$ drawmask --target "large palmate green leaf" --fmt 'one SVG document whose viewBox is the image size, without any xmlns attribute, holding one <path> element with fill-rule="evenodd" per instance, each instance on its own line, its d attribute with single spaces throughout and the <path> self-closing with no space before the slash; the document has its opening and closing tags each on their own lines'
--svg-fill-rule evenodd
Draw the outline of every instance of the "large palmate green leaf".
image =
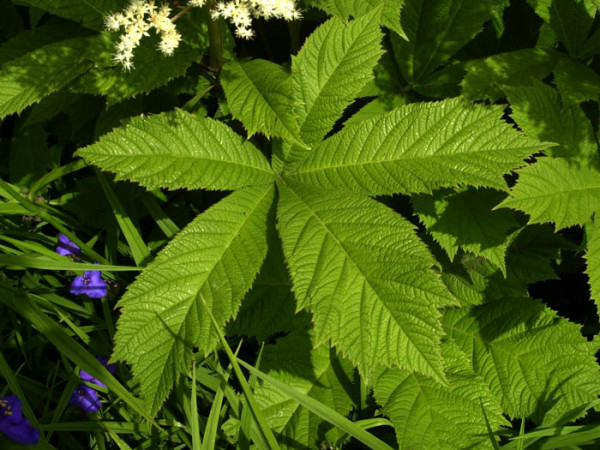
<svg viewBox="0 0 600 450">
<path fill-rule="evenodd" d="M 558 229 L 576 225 L 582 225 L 591 218 L 592 214 L 600 208 L 600 175 L 597 171 L 583 167 L 579 168 L 571 165 L 563 159 L 555 158 L 542 158 L 535 163 L 518 171 L 519 177 L 517 184 L 513 187 L 509 196 L 498 206 L 520 210 L 530 215 L 530 223 L 555 223 Z"/>
<path fill-rule="evenodd" d="M 65 86 L 88 69 L 89 65 L 81 63 L 82 57 L 89 43 L 87 38 L 77 38 L 57 42 L 44 46 L 4 64 L 0 70 L 0 118 L 13 113 L 19 113 L 29 106 Z"/>
<path fill-rule="evenodd" d="M 559 317 L 541 303 L 528 298 L 504 299 L 490 302 L 479 306 L 448 310 L 444 318 L 444 328 L 448 334 L 471 360 L 473 370 L 484 379 L 494 394 L 500 399 L 504 411 L 513 418 L 530 418 L 537 423 L 552 424 L 567 415 L 575 417 L 582 415 L 588 404 L 596 399 L 600 393 L 600 374 L 594 355 L 599 345 L 587 341 L 580 333 L 579 326 Z"/>
<path fill-rule="evenodd" d="M 263 187 L 249 188 L 237 191 L 200 215 L 174 238 L 128 289 L 118 304 L 123 311 L 119 321 L 113 358 L 129 362 L 140 385 L 148 407 L 153 412 L 157 411 L 180 373 L 188 370 L 193 347 L 198 347 L 205 353 L 212 351 L 218 340 L 202 301 L 206 302 L 221 327 L 237 313 L 243 296 L 253 283 L 267 252 L 267 217 L 273 201 L 273 185 Z"/>
<path fill-rule="evenodd" d="M 265 157 L 254 146 L 220 122 L 206 118 L 201 118 L 177 109 L 177 111 L 148 117 L 138 117 L 133 119 L 125 126 L 100 138 L 97 143 L 79 150 L 77 154 L 89 162 L 97 165 L 105 170 L 117 173 L 117 179 L 128 179 L 150 188 L 162 187 L 172 189 L 182 188 L 235 189 L 245 186 L 264 184 L 273 180 L 273 174 Z"/>
<path fill-rule="evenodd" d="M 104 22 L 104 16 L 121 10 L 129 2 L 126 0 L 17 0 L 17 2 L 38 8 L 64 18 L 78 22 L 91 29 L 98 30 L 102 29 Z"/>
<path fill-rule="evenodd" d="M 354 371 L 352 365 L 348 360 L 338 357 L 328 345 L 322 345 L 315 348 L 315 341 L 312 333 L 305 331 L 297 331 L 277 341 L 274 345 L 266 346 L 261 357 L 260 370 L 302 393 L 315 399 L 343 415 L 347 415 L 353 403 L 352 394 L 357 394 L 354 382 Z M 282 448 L 296 449 L 301 448 L 318 448 L 322 442 L 335 442 L 342 433 L 306 409 L 271 384 L 262 383 L 255 391 L 256 400 L 262 409 L 269 424 L 279 435 L 279 441 Z"/>
<path fill-rule="evenodd" d="M 313 150 L 309 158 L 292 171 L 288 176 L 306 183 L 326 188 L 348 189 L 369 195 L 428 192 L 440 187 L 461 185 L 487 186 L 503 190 L 507 189 L 503 176 L 512 169 L 521 166 L 524 158 L 547 147 L 538 141 L 526 137 L 501 120 L 503 107 L 488 107 L 473 105 L 461 99 L 454 99 L 441 102 L 412 104 L 362 123 L 347 127 Z"/>
<path fill-rule="evenodd" d="M 393 211 L 371 199 L 342 192 L 320 190 L 303 185 L 287 185 L 281 181 L 278 211 L 279 229 L 299 308 L 307 308 L 312 311 L 317 345 L 328 340 L 355 363 L 363 375 L 368 376 L 377 365 L 395 365 L 430 376 L 438 380 L 444 380 L 439 344 L 441 338 L 437 308 L 453 302 L 440 280 L 430 269 L 434 261 L 425 246 L 417 237 L 413 226 Z"/>
<path fill-rule="evenodd" d="M 468 43 L 482 29 L 483 23 L 491 18 L 494 11 L 502 8 L 508 3 L 504 0 L 464 0 L 458 1 L 436 0 L 406 0 L 402 9 L 401 20 L 401 25 L 407 37 L 406 41 L 400 38 L 393 39 L 395 57 L 406 80 L 410 82 L 415 82 L 432 72 L 462 47 Z"/>
<path fill-rule="evenodd" d="M 558 143 L 561 147 L 553 147 L 548 152 L 553 156 L 562 157 L 586 167 L 591 166 L 600 167 L 600 159 L 598 153 L 598 147 L 591 124 L 578 104 L 574 104 L 564 107 L 557 91 L 551 87 L 535 80 L 532 87 L 514 87 L 505 89 L 512 111 L 512 116 L 522 130 L 530 136 L 546 141 Z"/>
<path fill-rule="evenodd" d="M 250 137 L 257 132 L 263 133 L 268 137 L 282 137 L 291 142 L 298 142 L 300 130 L 294 111 L 291 77 L 281 66 L 266 60 L 255 60 L 244 62 L 233 61 L 224 66 L 221 76 L 222 85 L 228 100 L 228 106 L 233 116 L 244 124 Z"/>
<path fill-rule="evenodd" d="M 456 193 L 440 191 L 431 196 L 427 195 L 419 195 L 411 198 L 416 212 L 425 225 L 428 231 L 447 253 L 452 261 L 459 249 L 483 256 L 506 274 L 505 256 L 509 243 L 508 235 L 510 230 L 518 228 L 518 224 L 512 212 L 504 210 L 491 211 L 506 195 L 492 190 L 477 190 L 469 188 Z"/>
<path fill-rule="evenodd" d="M 383 408 L 383 412 L 390 417 L 396 429 L 399 448 L 424 449 L 486 448 L 491 446 L 487 429 L 487 423 L 493 431 L 498 431 L 501 426 L 509 425 L 502 415 L 498 399 L 494 397 L 481 377 L 475 374 L 468 358 L 453 342 L 447 342 L 442 345 L 442 349 L 449 385 L 445 386 L 425 377 L 395 368 L 379 370 L 375 377 L 374 386 L 375 398 Z"/>
<path fill-rule="evenodd" d="M 332 18 L 322 25 L 308 38 L 297 56 L 292 58 L 292 73 L 293 89 L 297 115 L 303 140 L 310 145 L 316 144 L 330 131 L 334 124 L 341 116 L 345 108 L 358 96 L 365 85 L 373 76 L 373 69 L 382 54 L 381 42 L 382 34 L 379 25 L 379 18 L 381 14 L 381 8 L 377 8 L 368 14 L 354 20 L 347 24 L 337 18 Z"/>
<path fill-rule="evenodd" d="M 306 2 L 312 6 L 317 7 L 332 15 L 337 15 L 346 20 L 349 16 L 358 17 L 365 14 L 383 4 L 383 9 L 381 17 L 381 24 L 402 36 L 405 36 L 400 24 L 400 13 L 405 0 L 396 0 L 392 1 L 384 0 L 311 0 Z"/>
</svg>

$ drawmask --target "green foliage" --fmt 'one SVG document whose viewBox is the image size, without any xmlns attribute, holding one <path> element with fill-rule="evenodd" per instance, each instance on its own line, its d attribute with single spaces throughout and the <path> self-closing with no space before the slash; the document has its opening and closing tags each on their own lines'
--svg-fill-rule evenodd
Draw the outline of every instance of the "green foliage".
<svg viewBox="0 0 600 450">
<path fill-rule="evenodd" d="M 101 31 L 106 13 L 122 11 L 126 1 L 0 1 L 0 72 L 0 373 L 7 386 L 0 395 L 18 394 L 26 417 L 42 431 L 39 448 L 291 448 L 449 448 L 492 448 L 600 442 L 596 415 L 586 413 L 599 404 L 600 373 L 598 369 L 600 273 L 598 114 L 600 96 L 598 1 L 571 0 L 384 0 L 310 0 L 299 21 L 253 21 L 254 40 L 241 41 L 228 20 L 210 21 L 212 3 L 193 9 L 185 0 L 171 5 L 170 18 L 182 38 L 168 58 L 157 47 L 162 37 L 151 30 L 133 50 L 133 69 L 124 71 L 113 56 L 117 43 L 136 30 Z M 87 383 L 101 398 L 101 409 L 89 421 L 67 405 L 79 383 L 78 369 L 88 370 L 108 387 Z M 94 269 L 108 285 L 104 298 L 75 297 L 74 278 L 86 286 Z M 109 354 L 119 367 L 113 377 L 96 359 Z M 82 250 L 66 256 L 62 254 L 65 237 Z"/>
<path fill-rule="evenodd" d="M 506 6 L 506 0 L 467 0 L 459 2 L 449 2 L 442 0 L 406 0 L 402 9 L 401 24 L 407 39 L 396 38 L 394 49 L 398 64 L 405 79 L 410 83 L 417 82 L 436 69 L 473 38 L 481 30 L 483 23 L 491 18 L 493 12 Z"/>
<path fill-rule="evenodd" d="M 180 46 L 170 58 L 162 58 L 156 47 L 156 41 L 140 48 L 133 61 L 136 70 L 125 71 L 112 60 L 114 51 L 114 34 L 105 32 L 93 40 L 87 50 L 85 58 L 92 62 L 93 68 L 78 80 L 72 88 L 74 92 L 96 95 L 106 95 L 110 104 L 117 103 L 143 93 L 147 93 L 164 85 L 172 79 L 182 76 L 195 60 L 200 59 L 202 53 L 184 44 Z"/>
<path fill-rule="evenodd" d="M 597 100 L 600 95 L 600 76 L 589 67 L 584 64 L 566 58 L 560 60 L 554 71 L 554 81 L 561 95 L 564 105 L 568 106 L 590 100 Z"/>
<path fill-rule="evenodd" d="M 490 190 L 467 189 L 452 193 L 440 191 L 434 196 L 420 195 L 412 198 L 415 211 L 433 237 L 447 253 L 452 261 L 460 249 L 485 257 L 506 274 L 505 256 L 509 243 L 507 237 L 510 231 L 517 228 L 518 224 L 512 213 L 506 210 L 492 210 L 504 197 L 501 193 Z"/>
<path fill-rule="evenodd" d="M 532 87 L 514 87 L 505 89 L 513 112 L 512 116 L 522 130 L 528 135 L 544 141 L 559 143 L 560 147 L 551 148 L 549 154 L 556 157 L 560 157 L 584 166 L 598 167 L 600 163 L 598 148 L 592 127 L 579 105 L 575 104 L 566 107 L 562 104 L 558 92 L 552 88 L 540 82 L 535 81 Z"/>
<path fill-rule="evenodd" d="M 525 49 L 496 55 L 480 60 L 469 61 L 466 67 L 467 73 L 462 82 L 462 91 L 464 95 L 473 100 L 485 100 L 496 101 L 504 96 L 503 92 L 504 86 L 516 86 L 531 85 L 534 79 L 541 80 L 551 73 L 557 62 L 553 54 L 541 49 Z"/>
<path fill-rule="evenodd" d="M 395 368 L 380 370 L 374 384 L 375 397 L 386 415 L 390 416 L 395 427 L 400 448 L 428 449 L 435 448 L 443 449 L 484 447 L 489 446 L 486 423 L 495 431 L 508 424 L 503 416 L 497 399 L 493 395 L 481 376 L 474 373 L 468 357 L 450 340 L 442 345 L 442 349 L 449 386 L 445 387 L 429 379 L 413 373 Z"/>
<path fill-rule="evenodd" d="M 439 347 L 440 330 L 439 317 L 436 307 L 446 306 L 454 300 L 445 292 L 440 281 L 429 269 L 433 262 L 425 247 L 416 237 L 413 227 L 401 217 L 372 200 L 334 191 L 325 193 L 307 186 L 278 184 L 281 198 L 278 209 L 279 230 L 294 286 L 298 307 L 312 310 L 317 344 L 330 340 L 356 364 L 363 375 L 367 376 L 378 364 L 397 365 L 428 375 L 439 381 L 444 380 Z"/>
<path fill-rule="evenodd" d="M 88 42 L 87 39 L 77 38 L 58 42 L 41 47 L 20 57 L 14 59 L 3 65 L 0 70 L 0 118 L 13 113 L 19 113 L 29 106 L 39 101 L 44 97 L 64 87 L 75 78 L 87 70 L 86 64 L 80 64 Z"/>
<path fill-rule="evenodd" d="M 263 60 L 256 60 L 245 62 L 240 62 L 233 60 L 224 67 L 222 77 L 223 86 L 232 115 L 243 123 L 250 137 L 259 131 L 269 137 L 282 137 L 292 142 L 296 141 L 303 145 L 299 140 L 300 130 L 297 119 L 294 113 L 294 104 L 291 97 L 292 87 L 291 76 L 279 65 Z"/>
<path fill-rule="evenodd" d="M 587 268 L 587 272 L 589 279 L 589 284 L 591 291 L 591 297 L 594 301 L 598 309 L 600 310 L 600 231 L 598 227 L 597 221 L 586 223 L 587 243 L 587 250 L 586 254 Z"/>
<path fill-rule="evenodd" d="M 563 43 L 571 57 L 576 58 L 580 57 L 585 50 L 588 38 L 596 11 L 594 7 L 585 0 L 529 0 L 534 7 L 539 16 L 549 23 L 552 29 L 556 34 L 559 40 Z"/>
<path fill-rule="evenodd" d="M 347 414 L 353 404 L 353 381 L 354 376 L 351 362 L 337 356 L 334 350 L 325 345 L 315 347 L 315 339 L 306 332 L 295 332 L 279 340 L 276 344 L 266 346 L 261 358 L 260 369 L 264 372 L 302 393 L 343 414 Z M 256 399 L 263 410 L 269 424 L 279 435 L 279 441 L 282 448 L 317 448 L 320 442 L 334 443 L 342 436 L 340 432 L 314 414 L 301 407 L 298 403 L 267 383 L 262 383 L 256 391 Z"/>
<path fill-rule="evenodd" d="M 187 373 L 193 347 L 199 347 L 206 354 L 216 347 L 217 337 L 201 303 L 202 299 L 208 304 L 215 319 L 222 326 L 237 313 L 242 298 L 251 286 L 266 255 L 266 218 L 273 200 L 273 189 L 269 186 L 238 191 L 199 216 L 177 235 L 128 290 L 119 303 L 122 313 L 115 339 L 114 357 L 129 361 L 140 384 L 149 410 L 154 413 L 158 410 L 180 373 Z"/>
<path fill-rule="evenodd" d="M 586 168 L 578 168 L 568 164 L 564 159 L 542 158 L 537 163 L 519 170 L 519 180 L 509 196 L 498 206 L 520 210 L 530 215 L 530 223 L 539 223 L 552 222 L 559 229 L 575 225 L 582 225 L 591 218 L 594 213 L 600 206 L 600 175 L 597 171 Z"/>
<path fill-rule="evenodd" d="M 481 376 L 490 389 L 500 400 L 503 410 L 512 418 L 531 417 L 535 422 L 550 425 L 565 418 L 570 419 L 581 416 L 585 410 L 584 406 L 595 400 L 600 392 L 600 377 L 594 355 L 598 349 L 597 345 L 586 341 L 580 334 L 578 326 L 558 317 L 555 313 L 536 301 L 524 298 L 510 299 L 506 298 L 478 306 L 449 310 L 444 317 L 444 328 L 450 338 L 468 355 L 475 374 Z"/>
<path fill-rule="evenodd" d="M 336 18 L 331 19 L 317 29 L 307 40 L 298 55 L 292 58 L 292 79 L 295 108 L 302 138 L 308 145 L 315 145 L 329 132 L 346 107 L 357 97 L 365 85 L 372 77 L 372 70 L 382 54 L 380 43 L 382 35 L 378 25 L 382 9 L 378 8 L 368 14 L 347 24 Z"/>
<path fill-rule="evenodd" d="M 127 3 L 125 0 L 17 0 L 20 2 L 43 10 L 51 13 L 57 16 L 72 20 L 94 30 L 98 30 L 103 29 L 104 15 L 121 10 Z"/>
<path fill-rule="evenodd" d="M 358 17 L 363 15 L 383 4 L 383 8 L 381 16 L 381 25 L 385 26 L 404 37 L 405 36 L 400 24 L 400 14 L 405 0 L 390 1 L 384 0 L 310 0 L 306 2 L 312 6 L 320 8 L 330 14 L 339 16 L 346 20 L 349 16 Z"/>
</svg>

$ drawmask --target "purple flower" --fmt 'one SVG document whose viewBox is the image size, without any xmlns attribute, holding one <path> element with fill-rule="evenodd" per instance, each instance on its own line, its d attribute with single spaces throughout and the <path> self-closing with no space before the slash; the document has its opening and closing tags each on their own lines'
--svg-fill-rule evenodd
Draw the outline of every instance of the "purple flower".
<svg viewBox="0 0 600 450">
<path fill-rule="evenodd" d="M 80 255 L 81 249 L 77 245 L 69 240 L 68 237 L 60 233 L 58 246 L 56 248 L 56 253 L 63 256 L 72 255 Z"/>
<path fill-rule="evenodd" d="M 79 373 L 82 380 L 93 383 L 99 386 L 106 388 L 106 385 L 83 370 L 81 369 Z M 103 364 L 111 374 L 116 374 L 116 364 L 108 364 L 109 357 L 103 356 L 97 356 L 97 360 Z"/>
<path fill-rule="evenodd" d="M 79 406 L 83 411 L 88 413 L 95 412 L 99 410 L 101 406 L 99 398 L 97 392 L 92 388 L 84 384 L 80 384 L 77 389 L 74 390 L 70 399 L 68 403 L 69 406 Z"/>
<path fill-rule="evenodd" d="M 17 442 L 23 444 L 37 444 L 40 435 L 39 431 L 32 426 L 28 419 L 23 416 L 21 406 L 21 400 L 15 395 L 0 398 L 0 432 Z"/>
<path fill-rule="evenodd" d="M 78 406 L 85 412 L 95 412 L 99 410 L 101 406 L 97 391 L 91 387 L 84 384 L 80 384 L 77 389 L 73 392 L 68 404 L 71 406 Z M 79 373 L 82 380 L 95 384 L 99 386 L 105 387 L 107 386 L 83 370 L 81 368 Z M 97 358 L 107 369 L 112 374 L 116 373 L 116 364 L 108 364 L 109 357 L 103 356 L 98 356 Z"/>
<path fill-rule="evenodd" d="M 85 271 L 84 275 L 75 277 L 70 287 L 70 292 L 75 295 L 80 295 L 84 294 L 92 298 L 101 298 L 107 296 L 107 284 L 101 277 L 101 271 Z"/>
</svg>

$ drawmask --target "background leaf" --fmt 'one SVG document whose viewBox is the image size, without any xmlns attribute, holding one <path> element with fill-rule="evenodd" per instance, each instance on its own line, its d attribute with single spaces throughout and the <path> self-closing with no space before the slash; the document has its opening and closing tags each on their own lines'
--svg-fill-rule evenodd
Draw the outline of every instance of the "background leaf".
<svg viewBox="0 0 600 450">
<path fill-rule="evenodd" d="M 261 371 L 331 408 L 344 416 L 348 414 L 353 403 L 353 396 L 357 395 L 352 364 L 347 360 L 338 357 L 328 345 L 317 346 L 311 332 L 297 331 L 278 340 L 276 344 L 265 347 L 261 360 Z M 272 385 L 264 382 L 255 391 L 256 400 L 262 409 L 270 426 L 279 434 L 278 440 L 282 448 L 316 448 L 323 442 L 335 443 L 342 433 L 306 409 Z"/>
<path fill-rule="evenodd" d="M 541 80 L 551 73 L 559 59 L 553 54 L 537 48 L 535 49 L 526 49 L 494 55 L 484 59 L 470 61 L 465 64 L 467 72 L 461 84 L 463 94 L 471 100 L 489 100 L 493 103 L 504 96 L 504 86 L 530 86 L 534 80 Z"/>
<path fill-rule="evenodd" d="M 121 102 L 132 97 L 150 92 L 166 84 L 171 80 L 184 75 L 193 62 L 198 61 L 202 58 L 202 47 L 195 49 L 182 42 L 170 57 L 160 53 L 158 49 L 158 39 L 153 35 L 145 39 L 135 52 L 133 60 L 134 70 L 126 71 L 112 59 L 116 51 L 115 46 L 118 41 L 116 33 L 105 32 L 92 40 L 85 57 L 92 62 L 94 67 L 79 79 L 75 85 L 71 86 L 72 92 L 106 96 L 110 104 Z"/>
<path fill-rule="evenodd" d="M 127 4 L 127 0 L 18 0 L 18 2 L 39 8 L 58 16 L 75 21 L 93 30 L 99 30 L 103 28 L 105 15 L 119 11 Z"/>
<path fill-rule="evenodd" d="M 498 400 L 494 397 L 481 377 L 474 374 L 468 357 L 451 341 L 443 344 L 442 348 L 449 385 L 445 386 L 425 377 L 395 368 L 379 370 L 375 376 L 374 387 L 375 398 L 383 408 L 383 412 L 391 418 L 396 430 L 399 448 L 423 449 L 442 448 L 466 448 L 489 447 L 489 439 L 487 435 L 486 420 L 490 423 L 492 430 L 496 431 L 509 423 L 504 419 Z"/>
<path fill-rule="evenodd" d="M 511 212 L 503 210 L 497 211 L 491 211 L 504 196 L 501 192 L 489 190 L 476 190 L 471 188 L 461 190 L 457 193 L 437 192 L 432 196 L 422 195 L 412 197 L 412 203 L 420 219 L 425 225 L 428 231 L 447 253 L 452 261 L 455 257 L 459 248 L 486 258 L 506 274 L 505 255 L 510 241 L 508 237 L 509 232 L 519 227 L 518 223 Z"/>
<path fill-rule="evenodd" d="M 584 413 L 584 406 L 595 400 L 600 392 L 600 377 L 594 357 L 598 347 L 581 336 L 578 326 L 558 316 L 539 302 L 525 298 L 510 299 L 505 298 L 478 306 L 447 311 L 443 321 L 446 332 L 470 359 L 474 372 L 483 378 L 493 393 L 500 399 L 504 410 L 511 418 L 529 418 L 537 423 L 552 424 L 565 415 L 582 408 L 577 417 Z"/>
<path fill-rule="evenodd" d="M 561 157 L 584 167 L 599 167 L 598 147 L 591 124 L 578 104 L 563 106 L 557 91 L 551 87 L 540 82 L 535 81 L 532 87 L 515 87 L 506 89 L 507 96 L 513 112 L 512 117 L 526 134 L 541 140 L 558 143 L 561 147 L 552 147 L 548 152 L 551 156 Z"/>
<path fill-rule="evenodd" d="M 560 229 L 575 225 L 583 225 L 600 206 L 600 175 L 597 171 L 587 168 L 579 168 L 569 165 L 564 159 L 552 158 L 541 158 L 537 162 L 518 171 L 519 179 L 509 195 L 498 207 L 505 207 L 520 210 L 530 215 L 530 223 L 541 223 L 550 222 L 556 224 L 556 228 Z"/>
<path fill-rule="evenodd" d="M 14 59 L 3 65 L 0 71 L 0 119 L 11 113 L 19 113 L 27 107 L 39 101 L 46 96 L 64 87 L 75 78 L 87 70 L 87 64 L 81 64 L 82 56 L 89 43 L 85 37 L 56 42 L 39 48 L 21 57 Z"/>
<path fill-rule="evenodd" d="M 443 0 L 405 0 L 401 15 L 401 25 L 406 35 L 406 40 L 393 35 L 394 52 L 396 60 L 405 79 L 410 83 L 417 82 L 436 69 L 480 32 L 485 21 L 489 20 L 496 9 L 501 10 L 508 3 L 504 0 L 464 0 L 457 2 L 450 2 Z"/>
</svg>

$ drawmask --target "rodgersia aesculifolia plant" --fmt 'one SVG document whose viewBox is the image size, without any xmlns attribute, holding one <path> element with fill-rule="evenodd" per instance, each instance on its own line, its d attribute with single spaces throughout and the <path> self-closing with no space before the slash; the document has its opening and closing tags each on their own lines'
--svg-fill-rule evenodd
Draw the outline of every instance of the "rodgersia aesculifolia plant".
<svg viewBox="0 0 600 450">
<path fill-rule="evenodd" d="M 105 386 L 146 419 L 187 420 L 200 414 L 199 422 L 176 432 L 198 443 L 207 439 L 216 446 L 332 448 L 359 441 L 371 448 L 494 448 L 525 432 L 524 442 L 552 446 L 561 427 L 575 420 L 593 424 L 600 388 L 598 321 L 595 309 L 600 295 L 600 230 L 594 219 L 600 204 L 598 121 L 600 36 L 597 4 L 581 0 L 494 0 L 451 2 L 439 0 L 194 0 L 182 2 L 102 0 L 92 7 L 87 2 L 22 0 L 52 17 L 0 45 L 0 116 L 18 133 L 45 133 L 65 150 L 50 172 L 0 185 L 11 211 L 39 207 L 43 226 L 61 233 L 78 222 L 60 210 L 76 213 L 86 240 L 60 235 L 61 256 L 76 248 L 81 271 L 69 289 L 85 302 L 115 298 L 118 312 L 111 361 L 132 370 L 127 386 L 143 399 L 143 407 L 113 378 Z M 70 205 L 94 186 L 110 218 L 106 225 Z M 29 254 L 50 241 L 44 237 L 25 247 L 2 241 L 12 265 L 23 254 L 33 270 L 47 267 Z M 135 279 L 113 274 L 132 262 L 142 271 Z M 60 315 L 83 343 L 92 342 L 68 315 Z M 576 286 L 563 299 L 552 284 L 568 279 Z M 94 397 L 89 410 L 105 415 L 94 386 L 83 385 Z M 43 207 L 33 199 L 43 186 L 51 200 Z M 39 285 L 61 292 L 55 279 Z M 237 381 L 229 377 L 224 355 L 228 357 Z M 81 194 L 62 192 L 76 182 Z M 17 288 L 26 291 L 33 282 L 27 278 Z"/>
</svg>

